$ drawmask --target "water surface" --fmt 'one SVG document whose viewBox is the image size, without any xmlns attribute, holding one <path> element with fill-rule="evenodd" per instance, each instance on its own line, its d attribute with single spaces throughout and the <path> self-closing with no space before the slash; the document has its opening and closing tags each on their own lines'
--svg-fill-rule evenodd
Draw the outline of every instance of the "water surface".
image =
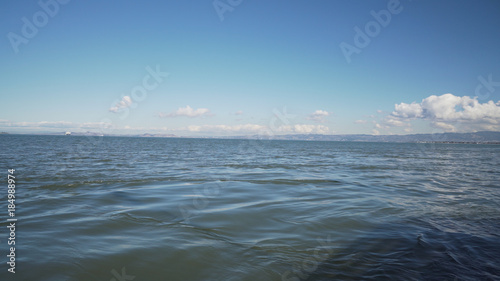
<svg viewBox="0 0 500 281">
<path fill-rule="evenodd" d="M 8 274 L 5 254 L 0 265 L 0 276 L 6 280 L 114 280 L 228 280 L 500 280 L 500 145 L 332 142 L 233 140 L 108 137 L 0 135 L 0 166 L 6 179 L 7 169 L 16 169 L 17 187 L 16 274 Z M 1 221 L 0 250 L 7 254 L 6 214 Z M 7 211 L 6 191 L 0 209 Z"/>
</svg>

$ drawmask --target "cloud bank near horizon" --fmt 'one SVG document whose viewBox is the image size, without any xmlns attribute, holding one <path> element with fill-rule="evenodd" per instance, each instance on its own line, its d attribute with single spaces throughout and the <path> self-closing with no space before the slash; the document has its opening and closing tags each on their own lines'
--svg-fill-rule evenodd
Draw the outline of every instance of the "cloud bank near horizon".
<svg viewBox="0 0 500 281">
<path fill-rule="evenodd" d="M 246 124 L 242 125 L 204 125 L 200 126 L 196 125 L 189 126 L 185 129 L 190 132 L 202 132 L 209 133 L 214 132 L 235 133 L 258 134 L 266 135 L 289 134 L 326 134 L 331 132 L 327 126 L 321 125 L 306 124 L 284 125 L 277 127 L 269 128 L 271 127 L 255 124 Z"/>
<path fill-rule="evenodd" d="M 105 122 L 94 122 L 78 123 L 62 121 L 50 122 L 46 121 L 36 122 L 16 122 L 8 120 L 0 120 L 0 130 L 7 128 L 25 130 L 46 130 L 54 132 L 57 130 L 80 132 L 88 130 L 105 134 L 128 133 L 175 133 L 180 134 L 191 133 L 204 134 L 208 135 L 213 134 L 223 135 L 240 134 L 278 135 L 287 134 L 323 134 L 334 133 L 327 126 L 323 125 L 305 124 L 283 125 L 278 127 L 255 124 L 223 125 L 224 124 L 214 125 L 190 125 L 186 127 L 174 128 L 169 128 L 165 127 L 159 128 L 137 128 L 128 126 L 118 127 L 111 123 Z"/>
<path fill-rule="evenodd" d="M 418 102 L 407 103 L 403 102 L 395 104 L 392 112 L 386 112 L 378 111 L 378 117 L 374 115 L 367 116 L 373 120 L 356 120 L 352 122 L 363 127 L 373 123 L 373 134 L 392 134 L 399 129 L 407 133 L 412 133 L 416 121 L 422 121 L 440 132 L 466 132 L 489 131 L 500 131 L 500 101 L 491 101 L 479 102 L 478 97 L 458 96 L 448 93 L 439 96 L 431 95 Z M 332 134 L 336 132 L 330 128 L 327 118 L 333 113 L 320 109 L 302 117 L 314 124 L 309 124 L 301 122 L 284 122 L 280 127 L 271 122 L 267 127 L 264 123 L 222 124 L 217 125 L 200 123 L 188 124 L 182 127 L 160 126 L 161 128 L 130 126 L 121 122 L 115 124 L 109 119 L 105 122 L 91 122 L 79 123 L 64 121 L 17 122 L 8 120 L 0 120 L 0 130 L 35 131 L 53 131 L 57 130 L 80 131 L 95 131 L 112 134 L 128 133 L 145 133 L 154 132 L 171 133 L 183 135 L 240 135 L 255 134 L 270 135 L 293 134 Z M 174 118 L 178 117 L 197 118 L 211 117 L 215 115 L 207 108 L 193 108 L 188 105 L 169 113 L 158 113 L 159 118 Z M 113 113 L 119 112 L 133 105 L 129 97 L 125 96 L 108 110 Z M 233 115 L 241 115 L 243 111 L 238 111 Z M 241 117 L 235 121 L 241 121 Z"/>
<path fill-rule="evenodd" d="M 178 108 L 175 112 L 167 113 L 169 114 L 163 113 L 159 113 L 158 117 L 162 118 L 175 117 L 188 117 L 192 118 L 196 117 L 213 116 L 209 109 L 205 108 L 192 109 L 188 104 L 186 107 L 182 107 Z"/>
</svg>

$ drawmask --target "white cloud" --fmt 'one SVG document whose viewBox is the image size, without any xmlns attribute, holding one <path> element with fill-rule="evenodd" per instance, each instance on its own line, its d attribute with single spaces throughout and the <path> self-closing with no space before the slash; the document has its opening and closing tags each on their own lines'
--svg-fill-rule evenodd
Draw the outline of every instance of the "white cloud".
<svg viewBox="0 0 500 281">
<path fill-rule="evenodd" d="M 47 122 L 49 121 L 43 121 L 39 122 L 34 122 L 29 124 L 34 125 L 35 125 L 39 127 L 52 128 L 70 128 L 74 126 L 75 125 L 71 122 L 63 121 Z"/>
<path fill-rule="evenodd" d="M 193 109 L 188 105 L 185 107 L 178 108 L 178 110 L 174 112 L 166 114 L 165 113 L 161 113 L 160 112 L 159 117 L 178 117 L 183 116 L 193 118 L 195 117 L 210 116 L 212 115 L 209 110 L 210 109 L 204 108 Z"/>
<path fill-rule="evenodd" d="M 364 124 L 368 122 L 365 120 L 357 120 L 355 121 L 354 122 L 354 123 L 359 124 Z"/>
<path fill-rule="evenodd" d="M 193 132 L 198 132 L 200 131 L 202 127 L 200 126 L 194 125 L 188 126 L 188 131 Z"/>
<path fill-rule="evenodd" d="M 283 125 L 278 127 L 273 130 L 268 130 L 276 134 L 326 134 L 330 132 L 330 130 L 327 126 L 323 125 L 301 124 L 297 124 L 293 125 Z"/>
<path fill-rule="evenodd" d="M 432 95 L 427 98 L 423 99 L 421 103 L 421 110 L 423 114 L 425 109 L 425 115 L 417 116 L 415 117 L 425 117 L 435 119 L 439 119 L 448 120 L 457 119 L 459 114 L 456 109 L 462 102 L 462 100 L 469 100 L 470 98 L 466 96 L 462 97 L 455 96 L 451 94 L 443 94 L 445 95 L 438 96 Z"/>
<path fill-rule="evenodd" d="M 0 120 L 0 127 L 6 128 L 34 130 L 48 129 L 61 130 L 70 130 L 93 129 L 107 129 L 111 128 L 112 124 L 104 122 L 95 122 L 77 123 L 65 121 L 50 121 L 28 122 L 17 122 L 6 120 Z"/>
<path fill-rule="evenodd" d="M 201 125 L 203 126 L 196 125 L 192 125 L 187 127 L 187 130 L 191 132 L 237 132 L 256 133 L 265 130 L 266 127 L 262 126 L 263 125 L 251 124 L 242 124 L 240 125 Z"/>
<path fill-rule="evenodd" d="M 316 110 L 316 111 L 309 115 L 310 116 L 306 119 L 317 121 L 315 122 L 324 122 L 327 116 L 331 115 L 330 114 L 329 112 L 322 110 Z"/>
<path fill-rule="evenodd" d="M 387 127 L 399 127 L 410 126 L 410 124 L 403 121 L 407 121 L 404 119 L 399 118 L 392 116 L 387 116 L 389 117 L 385 118 L 384 123 Z"/>
<path fill-rule="evenodd" d="M 322 125 L 301 124 L 291 125 L 285 125 L 277 127 L 272 130 L 266 126 L 255 124 L 242 124 L 238 125 L 192 125 L 182 129 L 190 132 L 221 133 L 230 133 L 253 134 L 277 135 L 278 134 L 326 134 L 330 132 L 329 127 Z"/>
<path fill-rule="evenodd" d="M 297 124 L 293 126 L 293 131 L 294 133 L 305 134 L 309 134 L 313 133 L 318 134 L 324 134 L 328 133 L 329 129 L 327 126 L 321 125 L 310 125 L 306 124 L 300 125 L 301 124 Z"/>
<path fill-rule="evenodd" d="M 395 107 L 396 112 L 395 110 L 393 113 L 394 116 L 406 118 L 414 118 L 421 117 L 422 115 L 423 109 L 421 105 L 420 104 L 412 103 L 410 104 L 402 103 L 400 104 L 396 104 Z"/>
<path fill-rule="evenodd" d="M 31 128 L 72 128 L 79 125 L 74 123 L 65 121 L 51 121 L 29 122 L 15 122 L 7 120 L 0 120 L 0 126 L 6 127 Z"/>
<path fill-rule="evenodd" d="M 121 109 L 130 107 L 133 104 L 131 99 L 130 96 L 125 96 L 113 106 L 110 108 L 109 109 L 110 112 L 114 112 L 115 113 L 119 111 Z"/>
<path fill-rule="evenodd" d="M 410 104 L 402 103 L 395 105 L 395 111 L 390 115 L 385 118 L 384 123 L 388 126 L 409 126 L 409 121 L 416 119 L 422 119 L 430 122 L 431 126 L 450 132 L 458 131 L 463 132 L 485 130 L 491 130 L 496 131 L 500 130 L 500 101 L 495 102 L 491 100 L 480 104 L 476 97 L 472 98 L 468 96 L 459 97 L 448 93 L 440 96 L 432 95 L 424 99 L 419 103 L 414 102 Z"/>
<path fill-rule="evenodd" d="M 456 128 L 452 125 L 447 123 L 441 122 L 433 122 L 432 124 L 434 127 L 442 129 L 447 132 L 455 132 L 456 130 Z"/>
<path fill-rule="evenodd" d="M 84 129 L 109 129 L 113 127 L 113 124 L 110 122 L 88 122 L 80 124 L 79 123 L 78 127 Z"/>
<path fill-rule="evenodd" d="M 244 112 L 240 110 L 238 111 L 237 111 L 233 114 L 238 115 L 242 115 L 243 113 Z"/>
<path fill-rule="evenodd" d="M 0 120 L 0 129 L 5 130 L 20 130 L 24 131 L 29 130 L 44 130 L 56 132 L 59 131 L 70 131 L 74 132 L 91 131 L 97 131 L 105 134 L 137 131 L 137 133 L 159 131 L 202 133 L 211 134 L 217 133 L 231 135 L 240 134 L 238 135 L 253 134 L 264 135 L 269 136 L 287 134 L 324 134 L 333 133 L 326 125 L 303 124 L 285 125 L 273 127 L 256 124 L 251 124 L 225 125 L 221 124 L 217 125 L 192 125 L 182 128 L 171 128 L 135 127 L 128 125 L 118 127 L 111 122 L 95 122 L 77 123 L 64 121 L 48 122 L 50 121 L 32 122 L 15 122 L 8 120 Z"/>
</svg>

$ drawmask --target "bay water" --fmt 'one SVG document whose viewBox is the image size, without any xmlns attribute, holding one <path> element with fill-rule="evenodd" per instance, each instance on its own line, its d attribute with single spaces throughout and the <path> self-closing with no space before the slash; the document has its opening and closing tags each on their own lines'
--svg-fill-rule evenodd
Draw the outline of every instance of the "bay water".
<svg viewBox="0 0 500 281">
<path fill-rule="evenodd" d="M 220 139 L 16 135 L 0 135 L 0 172 L 2 180 L 0 191 L 0 280 L 484 280 L 500 280 L 500 145 L 464 144 L 334 142 Z M 7 177 L 9 169 L 15 169 L 16 187 L 15 274 L 9 272 Z"/>
</svg>

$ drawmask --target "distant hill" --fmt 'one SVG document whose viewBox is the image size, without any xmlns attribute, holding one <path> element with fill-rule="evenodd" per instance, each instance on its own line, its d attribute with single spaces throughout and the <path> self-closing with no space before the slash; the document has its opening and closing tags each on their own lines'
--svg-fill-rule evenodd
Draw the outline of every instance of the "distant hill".
<svg viewBox="0 0 500 281">
<path fill-rule="evenodd" d="M 278 135 L 271 136 L 265 135 L 226 136 L 179 136 L 172 134 L 150 134 L 152 133 L 122 135 L 118 134 L 110 134 L 105 136 L 142 137 L 173 138 L 197 138 L 220 139 L 258 139 L 281 140 L 295 140 L 318 141 L 344 141 L 367 142 L 421 142 L 444 143 L 485 143 L 500 144 L 500 132 L 485 131 L 470 133 L 447 133 L 425 134 L 393 135 L 379 135 L 357 134 L 328 135 L 316 134 L 300 134 Z M 89 132 L 72 132 L 71 136 L 104 136 L 103 133 Z M 40 133 L 37 135 L 64 135 L 64 131 L 57 133 Z M 0 134 L 9 134 L 4 132 L 0 132 Z"/>
<path fill-rule="evenodd" d="M 299 140 L 322 141 L 349 141 L 372 142 L 433 142 L 456 143 L 500 143 L 500 132 L 482 131 L 484 132 L 466 133 L 448 133 L 426 134 L 394 135 L 375 135 L 359 134 L 337 135 L 305 134 L 286 135 L 264 136 L 259 135 L 235 137 L 235 138 L 248 139 L 265 139 L 288 140 Z"/>
<path fill-rule="evenodd" d="M 179 137 L 173 134 L 154 134 L 144 133 L 146 134 L 138 135 L 140 137 L 159 137 L 174 138 Z"/>
</svg>

